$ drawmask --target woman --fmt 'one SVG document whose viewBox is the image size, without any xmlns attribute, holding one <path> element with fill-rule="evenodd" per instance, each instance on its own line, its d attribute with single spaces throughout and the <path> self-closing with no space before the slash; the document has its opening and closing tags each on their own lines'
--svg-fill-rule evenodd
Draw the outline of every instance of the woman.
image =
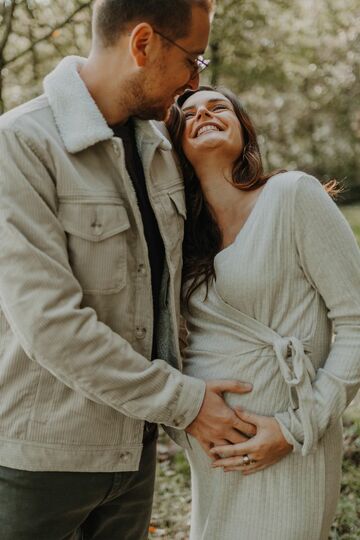
<svg viewBox="0 0 360 540">
<path fill-rule="evenodd" d="M 341 414 L 355 394 L 360 383 L 360 253 L 350 228 L 327 193 L 335 186 L 322 186 L 316 179 L 301 172 L 283 172 L 264 175 L 253 125 L 233 93 L 202 87 L 196 91 L 185 92 L 172 112 L 168 125 L 183 168 L 188 211 L 184 247 L 184 313 L 189 333 L 184 356 L 184 369 L 187 374 L 205 379 L 234 378 L 253 383 L 253 392 L 241 396 L 229 395 L 227 399 L 242 420 L 256 426 L 257 434 L 244 443 L 231 445 L 226 441 L 216 441 L 212 450 L 213 462 L 194 438 L 190 438 L 192 449 L 188 454 L 192 471 L 193 505 L 191 540 L 326 540 L 333 520 L 339 492 L 342 452 Z"/>
</svg>

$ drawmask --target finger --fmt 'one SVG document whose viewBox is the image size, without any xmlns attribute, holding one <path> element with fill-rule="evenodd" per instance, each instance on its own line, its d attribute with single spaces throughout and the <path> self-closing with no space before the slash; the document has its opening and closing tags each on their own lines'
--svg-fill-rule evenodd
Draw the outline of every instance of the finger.
<svg viewBox="0 0 360 540">
<path fill-rule="evenodd" d="M 253 423 L 249 423 L 244 421 L 238 417 L 238 414 L 235 421 L 233 425 L 234 428 L 244 434 L 248 437 L 251 437 L 257 434 L 257 427 Z"/>
<path fill-rule="evenodd" d="M 219 444 L 220 445 L 226 445 L 230 444 L 230 441 L 224 440 L 218 441 L 213 442 L 215 443 L 211 443 L 211 447 L 215 447 L 214 446 Z M 211 456 L 212 461 L 219 458 L 219 457 L 216 453 L 215 455 L 210 452 L 209 453 L 210 458 Z"/>
<path fill-rule="evenodd" d="M 275 464 L 280 460 L 276 460 L 272 459 L 274 460 L 266 460 L 254 461 L 251 463 L 245 468 L 243 468 L 243 474 L 246 476 L 257 472 L 265 469 Z"/>
<path fill-rule="evenodd" d="M 256 473 L 265 469 L 272 465 L 270 464 L 272 463 L 262 463 L 253 468 L 244 470 L 243 473 L 244 476 L 248 476 L 252 474 Z"/>
<path fill-rule="evenodd" d="M 255 426 L 258 427 L 260 420 L 261 422 L 262 417 L 261 415 L 257 415 L 257 414 L 246 411 L 238 407 L 234 407 L 234 411 L 240 420 L 241 421 Z"/>
<path fill-rule="evenodd" d="M 243 455 L 252 453 L 254 449 L 256 443 L 255 438 L 249 439 L 245 442 L 237 444 L 220 446 L 217 446 L 211 449 L 210 453 L 220 455 L 225 458 L 230 457 L 234 455 Z"/>
<path fill-rule="evenodd" d="M 223 466 L 224 472 L 226 472 L 230 470 L 237 470 L 242 472 L 246 471 L 251 471 L 256 469 L 265 463 L 263 461 L 259 462 L 260 461 L 256 461 L 249 456 L 251 460 L 249 463 L 244 463 L 242 458 L 240 457 L 234 458 L 234 462 L 231 465 L 229 464 L 224 467 Z"/>
<path fill-rule="evenodd" d="M 271 462 L 257 461 L 253 461 L 247 465 L 245 464 L 242 465 L 240 464 L 229 466 L 227 466 L 223 468 L 224 472 L 235 471 L 240 471 L 245 475 L 251 474 L 251 473 L 259 471 L 257 470 L 262 470 L 266 468 L 272 464 Z"/>
<path fill-rule="evenodd" d="M 216 446 L 226 446 L 232 443 L 228 440 L 222 439 L 218 439 L 220 440 L 217 440 L 212 443 L 210 443 L 211 448 L 215 447 Z"/>
<path fill-rule="evenodd" d="M 243 456 L 234 456 L 234 457 L 215 460 L 212 464 L 212 468 L 216 468 L 223 467 L 221 468 L 236 467 L 248 467 L 251 465 L 245 465 L 243 462 Z"/>
<path fill-rule="evenodd" d="M 249 437 L 235 429 L 231 429 L 228 431 L 227 438 L 232 445 L 236 444 L 243 443 L 249 440 Z"/>
<path fill-rule="evenodd" d="M 225 392 L 236 393 L 242 394 L 250 392 L 252 389 L 252 384 L 234 380 L 214 380 L 216 381 L 211 381 L 207 383 L 209 388 L 211 388 L 215 393 L 221 394 Z"/>
</svg>

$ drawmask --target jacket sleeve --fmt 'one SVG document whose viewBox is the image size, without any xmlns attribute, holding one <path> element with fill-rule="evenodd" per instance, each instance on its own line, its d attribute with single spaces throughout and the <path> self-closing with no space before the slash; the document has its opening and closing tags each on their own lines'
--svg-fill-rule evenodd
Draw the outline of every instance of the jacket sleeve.
<svg viewBox="0 0 360 540">
<path fill-rule="evenodd" d="M 185 376 L 162 360 L 150 362 L 135 351 L 128 342 L 97 319 L 96 311 L 88 307 L 81 307 L 82 289 L 72 272 L 67 255 L 66 236 L 56 214 L 56 180 L 49 169 L 39 157 L 35 147 L 19 133 L 9 129 L 0 132 L 0 297 L 1 307 L 13 331 L 26 354 L 69 387 L 98 403 L 110 406 L 128 416 L 182 428 L 186 427 L 196 416 L 201 406 L 205 389 L 204 381 Z"/>
<path fill-rule="evenodd" d="M 293 212 L 294 220 L 295 241 L 303 270 L 307 278 L 324 301 L 328 310 L 328 317 L 333 322 L 334 339 L 325 363 L 317 372 L 312 385 L 313 391 L 314 417 L 319 440 L 329 427 L 337 421 L 356 394 L 360 384 L 360 252 L 350 227 L 337 207 L 318 180 L 305 174 L 297 183 Z M 276 417 L 288 442 L 294 445 L 294 450 L 306 454 L 303 447 L 304 433 L 300 410 L 289 409 L 287 412 L 279 413 Z M 309 451 L 314 451 L 317 441 Z"/>
</svg>

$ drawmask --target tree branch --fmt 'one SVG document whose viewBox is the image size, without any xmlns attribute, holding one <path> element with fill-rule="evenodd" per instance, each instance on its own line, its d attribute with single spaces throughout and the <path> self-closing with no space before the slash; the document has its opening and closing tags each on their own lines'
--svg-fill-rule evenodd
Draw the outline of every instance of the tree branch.
<svg viewBox="0 0 360 540">
<path fill-rule="evenodd" d="M 0 41 L 0 57 L 2 57 L 3 53 L 3 51 L 6 45 L 12 29 L 12 23 L 14 11 L 16 6 L 15 1 L 16 0 L 12 0 L 9 9 L 5 11 L 5 28 L 4 33 L 1 40 Z"/>
<path fill-rule="evenodd" d="M 43 36 L 35 41 L 28 47 L 16 55 L 7 60 L 4 59 L 3 63 L 3 67 L 9 65 L 13 63 L 31 51 L 40 43 L 50 38 L 55 30 L 59 29 L 65 26 L 72 20 L 75 15 L 84 9 L 90 7 L 92 0 L 87 1 L 89 2 L 83 4 L 79 6 L 64 20 L 60 23 L 54 27 Z"/>
</svg>

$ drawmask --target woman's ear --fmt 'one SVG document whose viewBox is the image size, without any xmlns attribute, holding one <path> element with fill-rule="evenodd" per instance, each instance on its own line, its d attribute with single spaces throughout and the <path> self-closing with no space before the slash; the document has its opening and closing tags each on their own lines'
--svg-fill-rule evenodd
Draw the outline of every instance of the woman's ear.
<svg viewBox="0 0 360 540">
<path fill-rule="evenodd" d="M 138 67 L 144 67 L 149 56 L 149 51 L 151 47 L 154 37 L 154 32 L 151 26 L 147 23 L 140 23 L 133 29 L 130 35 L 130 39 L 129 43 L 130 53 L 134 59 Z"/>
</svg>

